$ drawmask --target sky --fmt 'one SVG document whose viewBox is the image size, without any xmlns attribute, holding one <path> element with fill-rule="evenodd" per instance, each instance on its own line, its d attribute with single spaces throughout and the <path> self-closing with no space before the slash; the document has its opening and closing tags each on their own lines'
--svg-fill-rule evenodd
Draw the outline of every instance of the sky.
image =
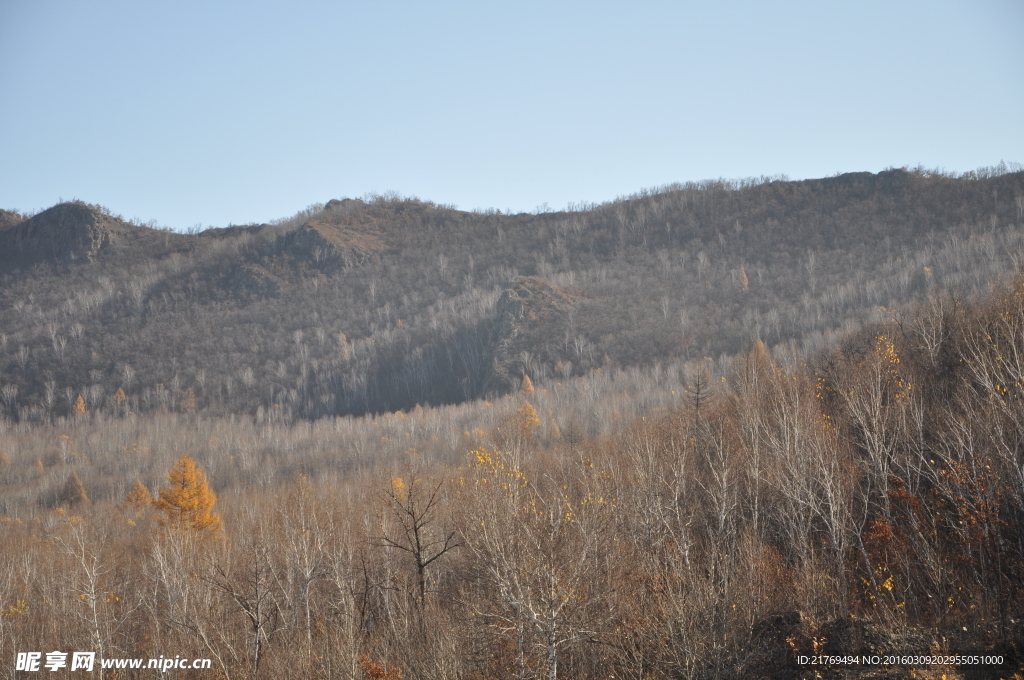
<svg viewBox="0 0 1024 680">
<path fill-rule="evenodd" d="M 1005 162 L 1024 162 L 1024 4 L 1017 0 L 809 2 L 532 2 L 397 2 L 289 2 L 0 0 L 0 208 L 33 212 L 72 198 L 106 206 L 117 214 L 178 229 L 261 222 L 288 216 L 316 202 L 390 191 L 461 208 L 527 212 L 604 201 L 667 183 L 784 174 L 794 179 L 917 165 L 959 172 Z"/>
</svg>

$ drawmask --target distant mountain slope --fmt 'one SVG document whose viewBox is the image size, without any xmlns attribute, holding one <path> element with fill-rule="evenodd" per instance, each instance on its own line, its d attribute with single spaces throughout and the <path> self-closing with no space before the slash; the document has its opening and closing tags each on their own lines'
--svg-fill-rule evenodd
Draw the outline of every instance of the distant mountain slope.
<svg viewBox="0 0 1024 680">
<path fill-rule="evenodd" d="M 25 220 L 15 213 L 0 213 L 0 394 L 7 419 L 41 420 L 69 412 L 80 394 L 88 408 L 110 411 L 195 410 L 285 418 L 404 409 L 419 403 L 452 403 L 510 389 L 527 373 L 536 381 L 575 376 L 606 366 L 644 366 L 668 360 L 735 352 L 757 336 L 770 345 L 795 340 L 813 348 L 830 341 L 836 330 L 937 287 L 969 290 L 1021 265 L 1024 172 L 960 178 L 915 171 L 895 170 L 804 181 L 709 182 L 672 186 L 572 212 L 532 214 L 468 213 L 409 198 L 335 199 L 282 222 L 182 234 L 131 224 L 94 205 L 66 202 Z"/>
</svg>

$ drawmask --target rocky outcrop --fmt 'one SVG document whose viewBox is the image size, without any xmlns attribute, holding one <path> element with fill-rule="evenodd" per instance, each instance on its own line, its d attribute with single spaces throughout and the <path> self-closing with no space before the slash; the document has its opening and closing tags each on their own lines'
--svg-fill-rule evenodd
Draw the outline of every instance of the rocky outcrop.
<svg viewBox="0 0 1024 680">
<path fill-rule="evenodd" d="M 366 203 L 362 200 L 345 198 L 346 199 L 331 199 L 325 205 L 324 209 L 325 213 L 343 215 L 347 215 L 357 211 L 365 207 Z"/>
<path fill-rule="evenodd" d="M 27 262 L 50 258 L 63 261 L 91 260 L 117 236 L 126 226 L 122 221 L 93 206 L 80 202 L 59 204 L 35 216 L 0 231 L 0 252 L 4 259 Z"/>
<path fill-rule="evenodd" d="M 346 199 L 342 201 L 332 200 L 318 217 L 279 237 L 275 246 L 278 251 L 309 262 L 316 268 L 327 273 L 370 260 L 377 253 L 385 249 L 385 244 L 378 229 L 353 215 L 364 205 L 362 201 Z"/>
<path fill-rule="evenodd" d="M 564 289 L 538 277 L 520 277 L 503 293 L 497 305 L 496 316 L 491 335 L 487 377 L 484 386 L 484 393 L 507 393 L 515 390 L 521 382 L 530 362 L 537 366 L 552 364 L 559 359 L 555 348 L 564 336 L 576 305 L 576 298 Z"/>
</svg>

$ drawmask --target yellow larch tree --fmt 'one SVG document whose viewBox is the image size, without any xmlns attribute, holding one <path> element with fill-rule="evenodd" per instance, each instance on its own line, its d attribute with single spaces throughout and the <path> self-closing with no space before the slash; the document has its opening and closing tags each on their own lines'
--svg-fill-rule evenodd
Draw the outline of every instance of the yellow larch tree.
<svg viewBox="0 0 1024 680">
<path fill-rule="evenodd" d="M 159 497 L 152 505 L 161 512 L 157 519 L 161 525 L 180 530 L 197 532 L 207 530 L 214 531 L 219 528 L 219 515 L 211 511 L 216 501 L 216 496 L 209 486 L 205 475 L 193 459 L 187 454 L 183 454 L 168 474 L 169 487 L 160 490 Z"/>
<path fill-rule="evenodd" d="M 115 410 L 122 412 L 126 409 L 127 401 L 127 396 L 122 388 L 119 387 L 117 391 L 112 397 Z"/>
<path fill-rule="evenodd" d="M 87 505 L 91 502 L 87 495 L 85 488 L 76 472 L 72 471 L 65 484 L 60 494 L 59 501 L 62 505 L 74 506 L 80 504 Z"/>
<path fill-rule="evenodd" d="M 529 401 L 525 401 L 513 417 L 513 423 L 524 432 L 530 432 L 541 424 L 541 422 L 536 410 Z"/>
<path fill-rule="evenodd" d="M 749 280 L 744 268 L 741 264 L 737 273 L 737 285 L 740 291 L 747 291 L 749 286 Z"/>
<path fill-rule="evenodd" d="M 405 501 L 407 489 L 404 479 L 400 476 L 393 476 L 391 479 L 391 485 L 394 497 L 400 501 Z"/>
<path fill-rule="evenodd" d="M 124 498 L 123 503 L 123 507 L 140 511 L 152 506 L 154 503 L 154 499 L 148 488 L 138 479 L 134 486 Z"/>
</svg>

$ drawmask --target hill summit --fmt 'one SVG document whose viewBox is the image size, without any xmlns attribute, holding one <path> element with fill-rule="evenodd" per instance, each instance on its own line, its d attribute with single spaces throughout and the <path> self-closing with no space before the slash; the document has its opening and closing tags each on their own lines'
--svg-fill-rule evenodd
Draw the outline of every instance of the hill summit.
<svg viewBox="0 0 1024 680">
<path fill-rule="evenodd" d="M 7 222 L 6 228 L 0 229 L 0 251 L 7 260 L 27 262 L 45 258 L 70 261 L 81 260 L 93 260 L 101 249 L 109 246 L 118 234 L 134 228 L 100 208 L 81 202 L 72 202 L 59 204 L 28 219 L 16 221 L 11 217 L 14 213 L 5 213 L 0 219 Z"/>
</svg>

